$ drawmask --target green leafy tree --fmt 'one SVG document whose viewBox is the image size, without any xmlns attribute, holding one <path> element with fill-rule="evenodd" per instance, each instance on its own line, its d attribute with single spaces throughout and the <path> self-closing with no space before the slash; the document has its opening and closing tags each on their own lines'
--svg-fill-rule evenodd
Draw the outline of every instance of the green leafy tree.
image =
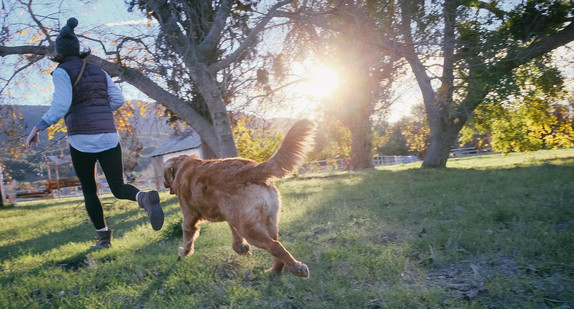
<svg viewBox="0 0 574 309">
<path fill-rule="evenodd" d="M 399 128 L 406 139 L 406 143 L 409 148 L 409 151 L 415 152 L 420 159 L 424 159 L 429 147 L 429 141 L 430 129 L 428 125 L 428 122 L 425 116 L 424 104 L 417 104 L 412 107 L 410 115 L 403 117 L 399 123 Z"/>
<path fill-rule="evenodd" d="M 22 138 L 24 135 L 25 126 L 23 122 L 23 118 L 20 110 L 17 106 L 9 104 L 0 104 L 0 136 L 4 137 L 0 141 L 0 147 L 5 156 L 9 154 L 11 158 L 17 158 L 20 154 L 20 150 L 22 147 Z"/>
<path fill-rule="evenodd" d="M 315 149 L 306 157 L 310 161 L 321 161 L 326 160 L 331 165 L 337 165 L 337 159 L 343 159 L 342 168 L 345 170 L 350 170 L 352 169 L 350 157 L 351 158 L 352 139 L 350 130 L 338 120 L 327 116 L 318 122 L 318 127 L 315 142 Z"/>
<path fill-rule="evenodd" d="M 539 59 L 574 40 L 574 25 L 573 21 L 574 3 L 570 1 L 530 0 L 515 3 L 454 0 L 436 1 L 400 1 L 400 35 L 396 41 L 386 42 L 384 47 L 398 49 L 409 63 L 416 78 L 422 93 L 430 130 L 428 151 L 423 162 L 423 167 L 445 167 L 450 149 L 454 146 L 460 131 L 480 105 L 494 101 L 500 104 L 503 100 L 490 100 L 494 97 L 506 98 L 516 94 L 515 81 L 521 77 L 516 70 L 526 64 Z M 515 124 L 500 125 L 498 131 L 515 131 Z"/>
<path fill-rule="evenodd" d="M 501 105 L 498 101 L 487 102 L 478 107 L 474 116 L 469 123 L 461 132 L 461 142 L 471 142 L 476 136 L 490 135 L 493 150 L 504 153 L 515 151 L 533 151 L 541 149 L 553 149 L 574 146 L 573 114 L 572 105 L 564 104 L 567 93 L 564 88 L 564 83 L 560 71 L 555 67 L 550 66 L 549 60 L 533 62 L 517 69 L 515 73 L 515 95 L 509 100 L 503 100 Z"/>
<path fill-rule="evenodd" d="M 428 149 L 429 141 L 429 128 L 426 120 L 424 106 L 423 104 L 416 104 L 411 109 L 411 113 L 402 117 L 394 123 L 386 126 L 381 137 L 380 145 L 377 150 L 380 154 L 387 155 L 402 155 L 415 154 L 421 159 L 424 157 Z"/>
<path fill-rule="evenodd" d="M 11 160 L 6 160 L 3 162 L 6 169 L 6 174 L 8 175 L 7 180 L 13 179 L 19 181 L 30 180 L 29 174 L 37 174 L 39 171 L 36 166 L 32 163 L 25 160 L 19 160 L 13 159 Z"/>
<path fill-rule="evenodd" d="M 408 155 L 409 151 L 407 144 L 407 140 L 403 134 L 400 127 L 402 121 L 398 121 L 390 125 L 387 125 L 382 134 L 375 132 L 374 139 L 377 153 L 383 155 Z"/>
<path fill-rule="evenodd" d="M 315 151 L 308 156 L 314 160 L 335 159 L 342 158 L 349 158 L 351 155 L 351 134 L 347 128 L 338 121 L 327 117 L 320 123 L 317 134 Z"/>
<path fill-rule="evenodd" d="M 233 129 L 233 133 L 237 144 L 238 156 L 254 160 L 258 162 L 263 162 L 268 160 L 274 154 L 281 144 L 284 137 L 282 133 L 271 129 L 265 130 L 250 128 L 249 126 L 250 120 L 246 118 L 243 118 L 238 120 Z"/>
</svg>

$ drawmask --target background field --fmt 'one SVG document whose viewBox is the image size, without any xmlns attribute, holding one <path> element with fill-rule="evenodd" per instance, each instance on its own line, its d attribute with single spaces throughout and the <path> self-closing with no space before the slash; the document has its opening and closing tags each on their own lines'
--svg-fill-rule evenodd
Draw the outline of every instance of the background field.
<svg viewBox="0 0 574 309">
<path fill-rule="evenodd" d="M 525 154 L 495 155 L 449 160 L 448 169 L 419 169 L 420 163 L 356 172 L 304 176 L 277 181 L 284 200 L 280 226 L 280 238 L 287 249 L 311 269 L 311 279 L 302 279 L 287 273 L 277 277 L 264 271 L 273 264 L 270 255 L 258 248 L 248 257 L 236 255 L 231 248 L 231 236 L 226 223 L 207 223 L 203 225 L 194 256 L 177 262 L 177 249 L 181 241 L 179 223 L 181 218 L 176 199 L 164 192 L 161 196 L 167 217 L 163 231 L 153 232 L 145 214 L 135 203 L 104 196 L 107 219 L 115 234 L 114 247 L 108 250 L 89 250 L 94 234 L 80 198 L 30 202 L 0 209 L 0 308 L 11 308 L 361 308 L 574 308 L 574 150 L 559 150 Z"/>
</svg>

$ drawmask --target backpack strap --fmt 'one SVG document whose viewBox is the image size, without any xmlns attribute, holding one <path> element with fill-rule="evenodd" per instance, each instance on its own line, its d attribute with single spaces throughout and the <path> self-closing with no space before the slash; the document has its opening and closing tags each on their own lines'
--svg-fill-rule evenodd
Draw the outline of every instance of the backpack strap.
<svg viewBox="0 0 574 309">
<path fill-rule="evenodd" d="M 83 64 L 80 72 L 76 80 L 73 85 L 73 89 L 75 87 L 81 78 L 85 68 L 86 64 L 86 60 L 84 58 L 83 60 Z"/>
</svg>

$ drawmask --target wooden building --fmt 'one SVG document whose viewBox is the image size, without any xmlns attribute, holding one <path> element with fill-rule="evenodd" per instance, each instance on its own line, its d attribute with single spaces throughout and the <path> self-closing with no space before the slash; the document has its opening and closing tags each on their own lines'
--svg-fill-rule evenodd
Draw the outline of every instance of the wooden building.
<svg viewBox="0 0 574 309">
<path fill-rule="evenodd" d="M 181 155 L 196 155 L 203 159 L 203 152 L 201 146 L 201 139 L 196 132 L 192 132 L 191 134 L 178 136 L 171 138 L 149 155 L 152 160 L 152 164 L 154 175 L 154 184 L 156 189 L 159 190 L 165 189 L 163 185 L 163 163 L 169 159 Z"/>
</svg>

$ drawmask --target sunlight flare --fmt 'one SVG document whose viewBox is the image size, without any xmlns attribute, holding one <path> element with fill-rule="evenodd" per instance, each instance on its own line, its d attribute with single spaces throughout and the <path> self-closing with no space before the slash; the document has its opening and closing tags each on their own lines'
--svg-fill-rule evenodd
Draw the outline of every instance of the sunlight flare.
<svg viewBox="0 0 574 309">
<path fill-rule="evenodd" d="M 321 66 L 311 71 L 310 80 L 307 85 L 308 94 L 312 96 L 316 99 L 321 99 L 325 98 L 329 96 L 334 92 L 338 85 L 339 81 L 339 76 L 335 71 L 330 68 L 325 66 Z"/>
</svg>

